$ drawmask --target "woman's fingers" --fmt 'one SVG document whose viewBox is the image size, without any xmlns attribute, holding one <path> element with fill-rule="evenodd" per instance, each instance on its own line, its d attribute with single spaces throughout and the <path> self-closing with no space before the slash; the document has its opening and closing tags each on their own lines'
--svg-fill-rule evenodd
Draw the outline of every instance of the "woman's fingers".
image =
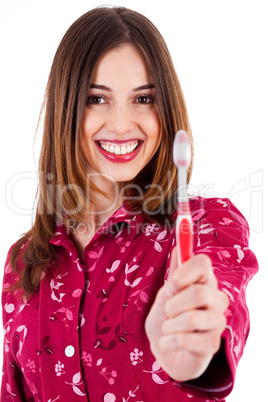
<svg viewBox="0 0 268 402">
<path fill-rule="evenodd" d="M 226 324 L 226 319 L 223 314 L 219 314 L 214 311 L 200 310 L 191 310 L 185 312 L 174 318 L 168 319 L 163 323 L 162 328 L 162 335 L 169 335 L 179 333 L 201 332 L 212 331 L 216 330 L 221 334 L 225 328 Z"/>
<path fill-rule="evenodd" d="M 217 312 L 223 313 L 227 308 L 229 304 L 229 299 L 225 293 L 217 289 L 213 289 L 205 285 L 199 284 L 198 283 L 185 288 L 178 293 L 177 293 L 172 297 L 167 299 L 165 303 L 165 310 L 167 317 L 171 318 L 183 313 L 189 310 L 204 309 L 211 309 Z"/>
<path fill-rule="evenodd" d="M 177 258 L 176 255 L 176 246 L 172 252 L 171 258 L 170 269 L 170 273 L 166 282 L 167 292 L 170 296 L 193 284 L 198 283 L 206 284 L 211 287 L 216 288 L 218 287 L 217 280 L 213 272 L 211 259 L 205 254 L 198 254 L 193 256 L 180 267 L 176 267 Z"/>
<path fill-rule="evenodd" d="M 179 351 L 197 354 L 197 355 L 201 356 L 212 355 L 218 351 L 221 343 L 221 339 L 216 330 L 215 331 L 184 333 L 164 335 L 159 339 L 159 346 L 163 353 L 170 352 Z"/>
</svg>

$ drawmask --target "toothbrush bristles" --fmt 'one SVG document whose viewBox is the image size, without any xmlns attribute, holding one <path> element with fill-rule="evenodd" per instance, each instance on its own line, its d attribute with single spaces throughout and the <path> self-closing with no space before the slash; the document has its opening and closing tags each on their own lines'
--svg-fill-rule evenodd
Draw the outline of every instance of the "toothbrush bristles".
<svg viewBox="0 0 268 402">
<path fill-rule="evenodd" d="M 190 162 L 190 143 L 189 138 L 187 134 L 184 130 L 179 130 L 175 135 L 173 151 L 173 158 L 174 162 L 177 167 L 188 167 Z"/>
</svg>

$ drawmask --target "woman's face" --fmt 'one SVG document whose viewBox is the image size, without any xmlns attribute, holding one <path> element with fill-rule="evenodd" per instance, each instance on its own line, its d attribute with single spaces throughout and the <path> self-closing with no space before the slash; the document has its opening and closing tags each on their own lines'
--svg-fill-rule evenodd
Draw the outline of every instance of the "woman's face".
<svg viewBox="0 0 268 402">
<path fill-rule="evenodd" d="M 97 64 L 93 75 L 92 84 L 89 90 L 87 104 L 84 114 L 81 131 L 82 145 L 82 150 L 88 164 L 87 173 L 102 174 L 116 182 L 123 182 L 133 179 L 147 164 L 156 152 L 160 142 L 160 123 L 153 82 L 144 60 L 136 48 L 130 45 L 126 45 L 114 49 L 105 54 Z"/>
</svg>

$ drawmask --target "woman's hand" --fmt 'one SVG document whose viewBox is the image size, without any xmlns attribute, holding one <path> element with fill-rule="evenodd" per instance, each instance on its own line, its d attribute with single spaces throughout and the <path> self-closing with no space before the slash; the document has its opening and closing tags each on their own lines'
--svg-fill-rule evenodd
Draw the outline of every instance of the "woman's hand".
<svg viewBox="0 0 268 402">
<path fill-rule="evenodd" d="M 219 349 L 221 342 L 221 335 L 226 325 L 226 319 L 224 313 L 230 303 L 226 294 L 218 289 L 218 283 L 213 271 L 210 258 L 203 253 L 192 257 L 177 269 L 176 247 L 172 252 L 169 276 L 165 284 L 158 292 L 154 303 L 146 319 L 145 328 L 150 344 L 152 352 L 160 365 L 170 377 L 177 381 L 185 381 L 197 378 L 206 370 L 213 356 Z"/>
</svg>

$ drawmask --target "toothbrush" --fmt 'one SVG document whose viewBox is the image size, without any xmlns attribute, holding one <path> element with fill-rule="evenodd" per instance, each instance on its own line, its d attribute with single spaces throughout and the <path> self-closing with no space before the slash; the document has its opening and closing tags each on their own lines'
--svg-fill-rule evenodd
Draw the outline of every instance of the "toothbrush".
<svg viewBox="0 0 268 402">
<path fill-rule="evenodd" d="M 192 253 L 193 245 L 193 226 L 192 222 L 187 189 L 187 170 L 190 160 L 190 142 L 187 133 L 183 130 L 179 130 L 175 136 L 173 150 L 173 160 L 178 169 L 178 201 L 177 208 L 176 231 L 176 238 L 178 262 L 179 267 L 187 260 L 189 259 Z"/>
</svg>

